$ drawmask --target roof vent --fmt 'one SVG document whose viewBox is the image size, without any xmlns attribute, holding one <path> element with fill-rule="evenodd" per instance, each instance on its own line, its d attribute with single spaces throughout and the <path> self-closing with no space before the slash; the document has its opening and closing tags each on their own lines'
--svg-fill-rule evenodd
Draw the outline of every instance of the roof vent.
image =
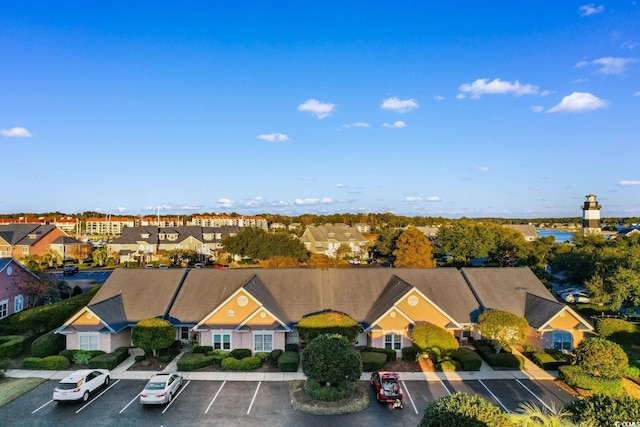
<svg viewBox="0 0 640 427">
<path fill-rule="evenodd" d="M 519 291 L 525 291 L 527 290 L 526 287 L 519 286 L 519 287 L 514 288 Z"/>
</svg>

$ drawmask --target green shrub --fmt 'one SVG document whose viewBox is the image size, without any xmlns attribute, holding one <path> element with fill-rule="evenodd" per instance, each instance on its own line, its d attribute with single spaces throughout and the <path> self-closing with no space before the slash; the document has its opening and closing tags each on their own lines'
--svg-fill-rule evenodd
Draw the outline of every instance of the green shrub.
<svg viewBox="0 0 640 427">
<path fill-rule="evenodd" d="M 486 359 L 488 364 L 494 367 L 499 367 L 513 369 L 520 369 L 524 367 L 525 361 L 524 357 L 519 355 L 515 355 L 510 353 L 495 353 L 490 355 Z"/>
<path fill-rule="evenodd" d="M 219 365 L 221 364 L 222 360 L 228 357 L 230 357 L 230 353 L 229 351 L 221 350 L 217 349 L 219 350 L 213 350 L 207 353 L 207 356 L 209 356 L 213 358 L 213 363 Z"/>
<path fill-rule="evenodd" d="M 44 357 L 58 354 L 65 349 L 66 340 L 64 335 L 56 334 L 55 331 L 51 331 L 37 338 L 32 342 L 31 349 L 31 353 L 33 357 Z"/>
<path fill-rule="evenodd" d="M 428 352 L 434 361 L 438 362 L 449 358 L 454 351 L 458 349 L 459 343 L 453 335 L 445 329 L 433 324 L 421 324 L 414 325 L 411 336 L 412 342 L 421 353 Z"/>
<path fill-rule="evenodd" d="M 559 367 L 559 377 L 569 385 L 573 387 L 592 391 L 596 393 L 603 393 L 609 395 L 619 395 L 623 390 L 623 383 L 622 378 L 607 379 L 590 375 L 579 366 L 573 365 L 567 365 Z"/>
<path fill-rule="evenodd" d="M 419 427 L 446 427 L 450 426 L 461 427 L 480 427 L 484 426 L 497 427 L 510 427 L 512 424 L 508 414 L 504 413 L 501 409 L 480 397 L 476 395 L 472 396 L 459 392 L 432 401 L 427 405 L 423 413 L 423 417 L 418 426 Z"/>
<path fill-rule="evenodd" d="M 322 383 L 314 380 L 307 379 L 304 384 L 304 388 L 307 395 L 317 400 L 324 401 L 337 401 L 342 400 L 349 396 L 355 388 L 357 382 L 346 381 L 335 385 L 326 386 L 326 383 Z"/>
<path fill-rule="evenodd" d="M 239 360 L 233 357 L 228 357 L 222 360 L 221 365 L 223 370 L 229 370 L 246 371 L 256 369 L 262 365 L 262 361 L 259 357 L 255 356 L 250 356 Z"/>
<path fill-rule="evenodd" d="M 121 347 L 110 353 L 105 353 L 97 355 L 91 358 L 88 363 L 89 368 L 94 369 L 106 369 L 110 370 L 114 368 L 128 358 L 129 354 L 129 347 Z"/>
<path fill-rule="evenodd" d="M 629 425 L 630 426 L 640 420 L 640 399 L 623 394 L 618 396 L 613 396 L 602 394 L 594 394 L 594 395 L 581 399 L 574 400 L 565 405 L 565 409 L 573 414 L 573 418 L 576 423 L 591 423 L 595 426 Z"/>
<path fill-rule="evenodd" d="M 317 337 L 310 342 L 303 351 L 301 362 L 302 370 L 308 379 L 336 384 L 345 381 L 357 381 L 360 377 L 362 373 L 362 364 L 360 353 L 354 349 L 350 341 L 344 336 L 337 334 L 325 334 Z"/>
<path fill-rule="evenodd" d="M 57 370 L 65 370 L 69 369 L 71 365 L 69 361 L 66 357 L 57 355 L 49 356 L 44 358 L 30 357 L 24 359 L 22 366 L 25 369 Z"/>
<path fill-rule="evenodd" d="M 214 356 L 208 356 L 201 353 L 185 352 L 177 362 L 177 369 L 180 371 L 191 371 L 205 367 L 210 365 L 214 363 Z"/>
<path fill-rule="evenodd" d="M 162 355 L 158 357 L 158 361 L 161 363 L 167 363 L 171 361 L 171 356 L 169 355 Z"/>
<path fill-rule="evenodd" d="M 445 360 L 436 364 L 436 370 L 441 371 L 457 371 L 461 370 L 461 365 L 459 364 L 461 363 L 456 360 Z"/>
<path fill-rule="evenodd" d="M 365 372 L 371 372 L 380 370 L 384 365 L 387 361 L 386 355 L 384 353 L 365 351 L 360 353 L 362 361 L 362 370 Z"/>
<path fill-rule="evenodd" d="M 299 363 L 299 353 L 292 351 L 286 351 L 282 353 L 278 359 L 277 364 L 278 367 L 281 372 L 297 372 Z"/>
<path fill-rule="evenodd" d="M 299 345 L 295 343 L 290 343 L 292 344 L 285 344 L 285 352 L 288 351 L 299 352 Z"/>
<path fill-rule="evenodd" d="M 575 350 L 576 358 L 576 364 L 592 375 L 597 377 L 601 377 L 606 379 L 619 378 L 623 375 L 628 366 L 628 357 L 620 345 L 603 338 L 585 338 L 578 346 Z"/>
<path fill-rule="evenodd" d="M 180 350 L 182 345 L 180 341 L 181 340 L 174 340 L 174 341 L 171 346 L 167 347 L 168 348 L 161 349 L 158 351 L 158 355 L 165 355 L 170 356 L 171 360 L 172 359 L 180 353 Z"/>
<path fill-rule="evenodd" d="M 452 359 L 453 359 L 460 363 L 461 370 L 466 371 L 477 371 L 481 369 L 482 363 L 482 359 L 477 353 L 472 350 L 468 348 L 463 347 L 455 351 L 452 355 Z"/>
<path fill-rule="evenodd" d="M 0 379 L 2 379 L 5 375 L 7 370 L 10 369 L 11 365 L 11 361 L 8 359 L 4 359 L 0 360 Z"/>
<path fill-rule="evenodd" d="M 247 357 L 251 357 L 252 356 L 252 352 L 250 349 L 238 348 L 239 349 L 235 349 L 230 352 L 229 356 L 237 359 L 240 360 Z"/>
<path fill-rule="evenodd" d="M 309 342 L 320 335 L 327 334 L 338 334 L 343 336 L 353 343 L 359 332 L 359 327 L 357 321 L 348 315 L 344 313 L 332 310 L 326 310 L 318 313 L 314 313 L 304 316 L 298 323 L 298 330 L 300 335 L 304 341 Z"/>
<path fill-rule="evenodd" d="M 284 351 L 281 349 L 273 349 L 269 354 L 268 359 L 269 363 L 273 366 L 277 366 L 278 362 L 278 358 L 282 355 Z"/>
<path fill-rule="evenodd" d="M 606 318 L 602 319 L 599 319 L 596 324 L 596 330 L 601 337 L 609 340 L 621 345 L 629 345 L 638 344 L 640 340 L 640 331 L 637 325 L 622 319 L 610 318 Z"/>
<path fill-rule="evenodd" d="M 213 347 L 211 346 L 195 346 L 192 351 L 193 353 L 197 353 L 208 354 L 213 351 Z"/>
<path fill-rule="evenodd" d="M 131 335 L 131 341 L 135 346 L 147 351 L 157 351 L 171 346 L 175 340 L 175 328 L 169 321 L 159 318 L 148 318 L 140 321 L 132 328 Z"/>
<path fill-rule="evenodd" d="M 572 356 L 561 352 L 556 350 L 547 350 L 544 352 L 535 352 L 529 354 L 529 358 L 538 366 L 545 370 L 557 370 L 560 366 L 572 364 Z"/>
<path fill-rule="evenodd" d="M 629 362 L 629 366 L 625 371 L 625 376 L 633 378 L 637 378 L 640 377 L 640 360 L 638 359 L 630 359 Z"/>
<path fill-rule="evenodd" d="M 138 363 L 146 359 L 146 356 L 144 355 L 138 355 L 134 357 L 135 362 Z"/>
<path fill-rule="evenodd" d="M 151 365 L 151 361 L 147 360 L 142 360 L 144 361 L 140 362 L 140 366 L 145 367 L 149 367 Z"/>
<path fill-rule="evenodd" d="M 268 352 L 256 352 L 255 355 L 257 357 L 263 362 L 267 361 L 270 353 Z"/>
<path fill-rule="evenodd" d="M 25 337 L 20 335 L 15 335 L 11 336 L 0 336 L 0 360 L 7 358 L 11 359 L 16 358 L 22 356 L 24 351 L 24 347 Z"/>
<path fill-rule="evenodd" d="M 386 355 L 386 361 L 390 362 L 394 362 L 397 358 L 397 354 L 395 350 L 391 349 L 382 348 L 370 347 L 362 347 L 361 349 L 360 347 L 360 352 L 374 352 L 381 353 Z"/>
<path fill-rule="evenodd" d="M 417 359 L 418 351 L 415 347 L 403 347 L 401 350 L 401 355 L 402 361 L 414 362 Z"/>
<path fill-rule="evenodd" d="M 530 344 L 525 343 L 524 345 L 523 343 L 523 348 L 525 353 L 530 354 L 528 353 L 533 353 L 537 351 L 536 347 Z"/>
</svg>

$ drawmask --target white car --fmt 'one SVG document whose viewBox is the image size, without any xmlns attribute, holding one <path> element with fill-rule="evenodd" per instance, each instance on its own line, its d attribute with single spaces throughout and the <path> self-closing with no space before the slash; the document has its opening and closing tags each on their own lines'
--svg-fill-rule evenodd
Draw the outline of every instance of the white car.
<svg viewBox="0 0 640 427">
<path fill-rule="evenodd" d="M 573 293 L 563 294 L 563 297 L 564 301 L 571 303 L 589 303 L 591 302 L 590 295 L 588 292 L 575 292 Z"/>
<path fill-rule="evenodd" d="M 86 401 L 89 399 L 89 395 L 100 387 L 108 385 L 110 380 L 110 372 L 105 369 L 85 369 L 76 371 L 63 378 L 55 388 L 53 394 L 53 400 L 58 402 L 61 401 L 75 401 L 79 400 Z"/>
<path fill-rule="evenodd" d="M 140 404 L 162 404 L 171 402 L 178 390 L 182 385 L 183 378 L 180 374 L 174 373 L 160 373 L 151 377 L 140 394 Z"/>
</svg>

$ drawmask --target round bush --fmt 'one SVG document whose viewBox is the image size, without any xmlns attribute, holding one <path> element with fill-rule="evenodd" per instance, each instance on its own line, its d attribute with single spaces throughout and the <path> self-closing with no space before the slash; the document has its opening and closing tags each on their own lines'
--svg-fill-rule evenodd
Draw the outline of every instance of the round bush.
<svg viewBox="0 0 640 427">
<path fill-rule="evenodd" d="M 32 342 L 31 351 L 33 357 L 45 357 L 58 354 L 65 349 L 65 336 L 58 334 L 56 334 L 52 331 L 37 338 Z"/>
<path fill-rule="evenodd" d="M 132 329 L 132 343 L 136 346 L 146 351 L 155 351 L 169 347 L 175 342 L 175 329 L 169 321 L 158 318 L 150 318 L 139 321 Z"/>
<path fill-rule="evenodd" d="M 338 334 L 323 334 L 312 340 L 303 351 L 302 356 L 302 369 L 307 378 L 320 382 L 326 383 L 337 384 L 347 381 L 358 381 L 362 373 L 362 364 L 360 353 L 354 349 L 352 345 L 348 339 Z"/>
<path fill-rule="evenodd" d="M 446 360 L 441 362 L 436 365 L 436 369 L 440 371 L 457 371 L 461 370 L 460 364 L 458 361 L 452 360 Z"/>
<path fill-rule="evenodd" d="M 354 341 L 359 332 L 359 327 L 357 321 L 345 313 L 331 310 L 327 310 L 322 312 L 309 314 L 305 316 L 299 321 L 298 326 L 299 333 L 303 340 L 309 342 L 318 336 L 324 334 L 339 334 L 346 337 L 350 341 Z"/>
<path fill-rule="evenodd" d="M 240 360 L 247 357 L 251 357 L 252 356 L 252 352 L 250 349 L 238 348 L 239 349 L 235 349 L 230 352 L 229 356 L 237 359 Z"/>
<path fill-rule="evenodd" d="M 622 377 L 628 366 L 628 357 L 620 345 L 602 338 L 585 338 L 575 350 L 576 358 L 576 364 L 584 370 L 594 376 L 609 379 Z"/>
<path fill-rule="evenodd" d="M 437 363 L 438 362 L 447 358 L 459 348 L 459 343 L 453 335 L 445 329 L 433 324 L 425 324 L 421 323 L 414 326 L 411 338 L 414 345 L 418 348 L 420 352 L 429 352 Z"/>
<path fill-rule="evenodd" d="M 167 355 L 162 355 L 158 357 L 159 362 L 162 363 L 167 363 L 171 360 L 171 356 Z"/>
<path fill-rule="evenodd" d="M 631 424 L 640 420 L 640 399 L 623 394 L 617 396 L 613 396 L 601 394 L 596 394 L 582 399 L 572 400 L 564 408 L 574 415 L 573 417 L 575 422 L 593 423 L 593 425 L 601 426 L 616 425 L 611 421 L 614 420 L 620 425 L 627 423 Z"/>
<path fill-rule="evenodd" d="M 57 355 L 52 355 L 54 356 L 49 356 L 42 359 L 42 369 L 53 370 L 65 370 L 70 368 L 70 363 L 66 357 Z"/>
</svg>

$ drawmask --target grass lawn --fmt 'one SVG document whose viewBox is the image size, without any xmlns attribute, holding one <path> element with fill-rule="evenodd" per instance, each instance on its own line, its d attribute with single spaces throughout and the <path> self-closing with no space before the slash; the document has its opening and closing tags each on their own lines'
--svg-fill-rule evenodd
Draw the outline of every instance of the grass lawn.
<svg viewBox="0 0 640 427">
<path fill-rule="evenodd" d="M 2 378 L 0 381 L 0 407 L 5 405 L 42 384 L 46 382 L 46 379 L 38 378 Z"/>
</svg>

